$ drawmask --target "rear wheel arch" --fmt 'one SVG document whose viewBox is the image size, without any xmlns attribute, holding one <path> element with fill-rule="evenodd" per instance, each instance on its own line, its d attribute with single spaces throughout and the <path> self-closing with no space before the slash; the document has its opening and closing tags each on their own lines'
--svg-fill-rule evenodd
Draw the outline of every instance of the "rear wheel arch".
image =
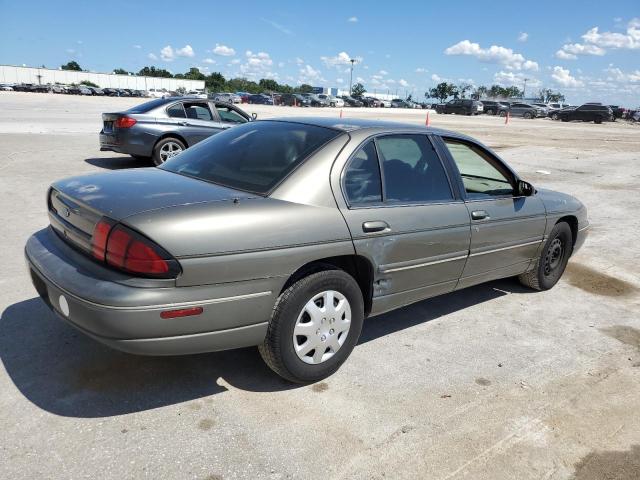
<svg viewBox="0 0 640 480">
<path fill-rule="evenodd" d="M 188 148 L 191 146 L 182 135 L 179 134 L 174 132 L 167 132 L 158 137 L 155 143 L 154 144 L 154 149 L 158 142 L 167 138 L 174 138 L 180 141 L 181 142 Z"/>
<path fill-rule="evenodd" d="M 373 290 L 374 268 L 370 261 L 365 257 L 358 255 L 343 255 L 314 260 L 303 265 L 290 275 L 281 290 L 280 295 L 292 285 L 303 278 L 311 274 L 327 270 L 337 269 L 345 272 L 354 278 L 360 289 L 362 294 L 364 305 L 364 312 L 365 318 L 370 313 L 372 305 Z"/>
</svg>

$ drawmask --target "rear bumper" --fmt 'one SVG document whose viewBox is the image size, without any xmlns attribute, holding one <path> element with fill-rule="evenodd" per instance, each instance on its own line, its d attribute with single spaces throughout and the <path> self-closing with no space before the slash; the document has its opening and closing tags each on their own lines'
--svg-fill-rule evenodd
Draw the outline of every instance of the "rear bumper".
<svg viewBox="0 0 640 480">
<path fill-rule="evenodd" d="M 236 285 L 223 284 L 191 287 L 159 286 L 143 286 L 127 280 L 88 259 L 68 246 L 48 228 L 33 235 L 27 242 L 25 254 L 33 283 L 40 296 L 57 315 L 87 335 L 111 347 L 131 353 L 151 355 L 171 355 L 207 352 L 257 345 L 261 343 L 266 335 L 268 319 L 275 300 L 274 294 L 258 282 L 240 282 Z M 201 315 L 167 319 L 160 318 L 161 311 L 185 308 L 190 306 L 200 306 L 204 309 Z"/>
<path fill-rule="evenodd" d="M 154 146 L 156 141 L 156 137 L 135 127 L 111 133 L 99 132 L 100 151 L 111 151 L 125 154 L 145 156 L 149 157 L 152 155 Z"/>
</svg>

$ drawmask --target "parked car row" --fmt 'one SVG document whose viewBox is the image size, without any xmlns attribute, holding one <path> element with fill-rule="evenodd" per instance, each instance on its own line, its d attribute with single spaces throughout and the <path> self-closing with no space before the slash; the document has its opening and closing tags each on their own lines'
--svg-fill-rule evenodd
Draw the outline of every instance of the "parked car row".
<svg viewBox="0 0 640 480">
<path fill-rule="evenodd" d="M 161 98 L 177 97 L 182 96 L 180 92 L 168 90 L 164 88 L 160 89 L 152 88 L 148 90 L 141 90 L 125 88 L 102 88 L 80 84 L 76 85 L 56 84 L 46 84 L 42 85 L 25 83 L 17 84 L 4 83 L 0 85 L 0 91 L 15 91 L 39 93 L 74 94 L 74 95 L 99 96 L 142 97 Z M 201 91 L 193 90 L 185 94 L 191 97 L 207 98 L 207 95 Z"/>
</svg>

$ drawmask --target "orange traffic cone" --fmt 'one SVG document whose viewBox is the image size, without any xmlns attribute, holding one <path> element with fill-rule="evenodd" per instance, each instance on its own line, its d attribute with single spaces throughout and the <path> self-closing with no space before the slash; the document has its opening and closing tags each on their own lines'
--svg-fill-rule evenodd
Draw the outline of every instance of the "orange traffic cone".
<svg viewBox="0 0 640 480">
<path fill-rule="evenodd" d="M 426 115 L 426 119 L 425 124 L 427 127 L 430 127 L 431 124 L 430 119 L 430 112 L 428 111 Z"/>
<path fill-rule="evenodd" d="M 508 111 L 506 113 L 505 120 L 505 124 L 506 126 L 509 122 L 510 116 L 510 112 Z"/>
</svg>

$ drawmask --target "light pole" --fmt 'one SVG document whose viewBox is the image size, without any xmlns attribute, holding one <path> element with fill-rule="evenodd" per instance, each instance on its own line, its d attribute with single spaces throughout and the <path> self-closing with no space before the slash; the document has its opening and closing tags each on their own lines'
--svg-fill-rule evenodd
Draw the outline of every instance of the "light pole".
<svg viewBox="0 0 640 480">
<path fill-rule="evenodd" d="M 352 94 L 352 79 L 353 75 L 354 63 L 357 61 L 354 59 L 350 59 L 351 64 L 350 75 L 350 81 L 349 96 L 353 95 Z"/>
<path fill-rule="evenodd" d="M 526 96 L 526 84 L 529 79 L 528 78 L 524 78 L 523 96 L 523 100 Z"/>
</svg>

